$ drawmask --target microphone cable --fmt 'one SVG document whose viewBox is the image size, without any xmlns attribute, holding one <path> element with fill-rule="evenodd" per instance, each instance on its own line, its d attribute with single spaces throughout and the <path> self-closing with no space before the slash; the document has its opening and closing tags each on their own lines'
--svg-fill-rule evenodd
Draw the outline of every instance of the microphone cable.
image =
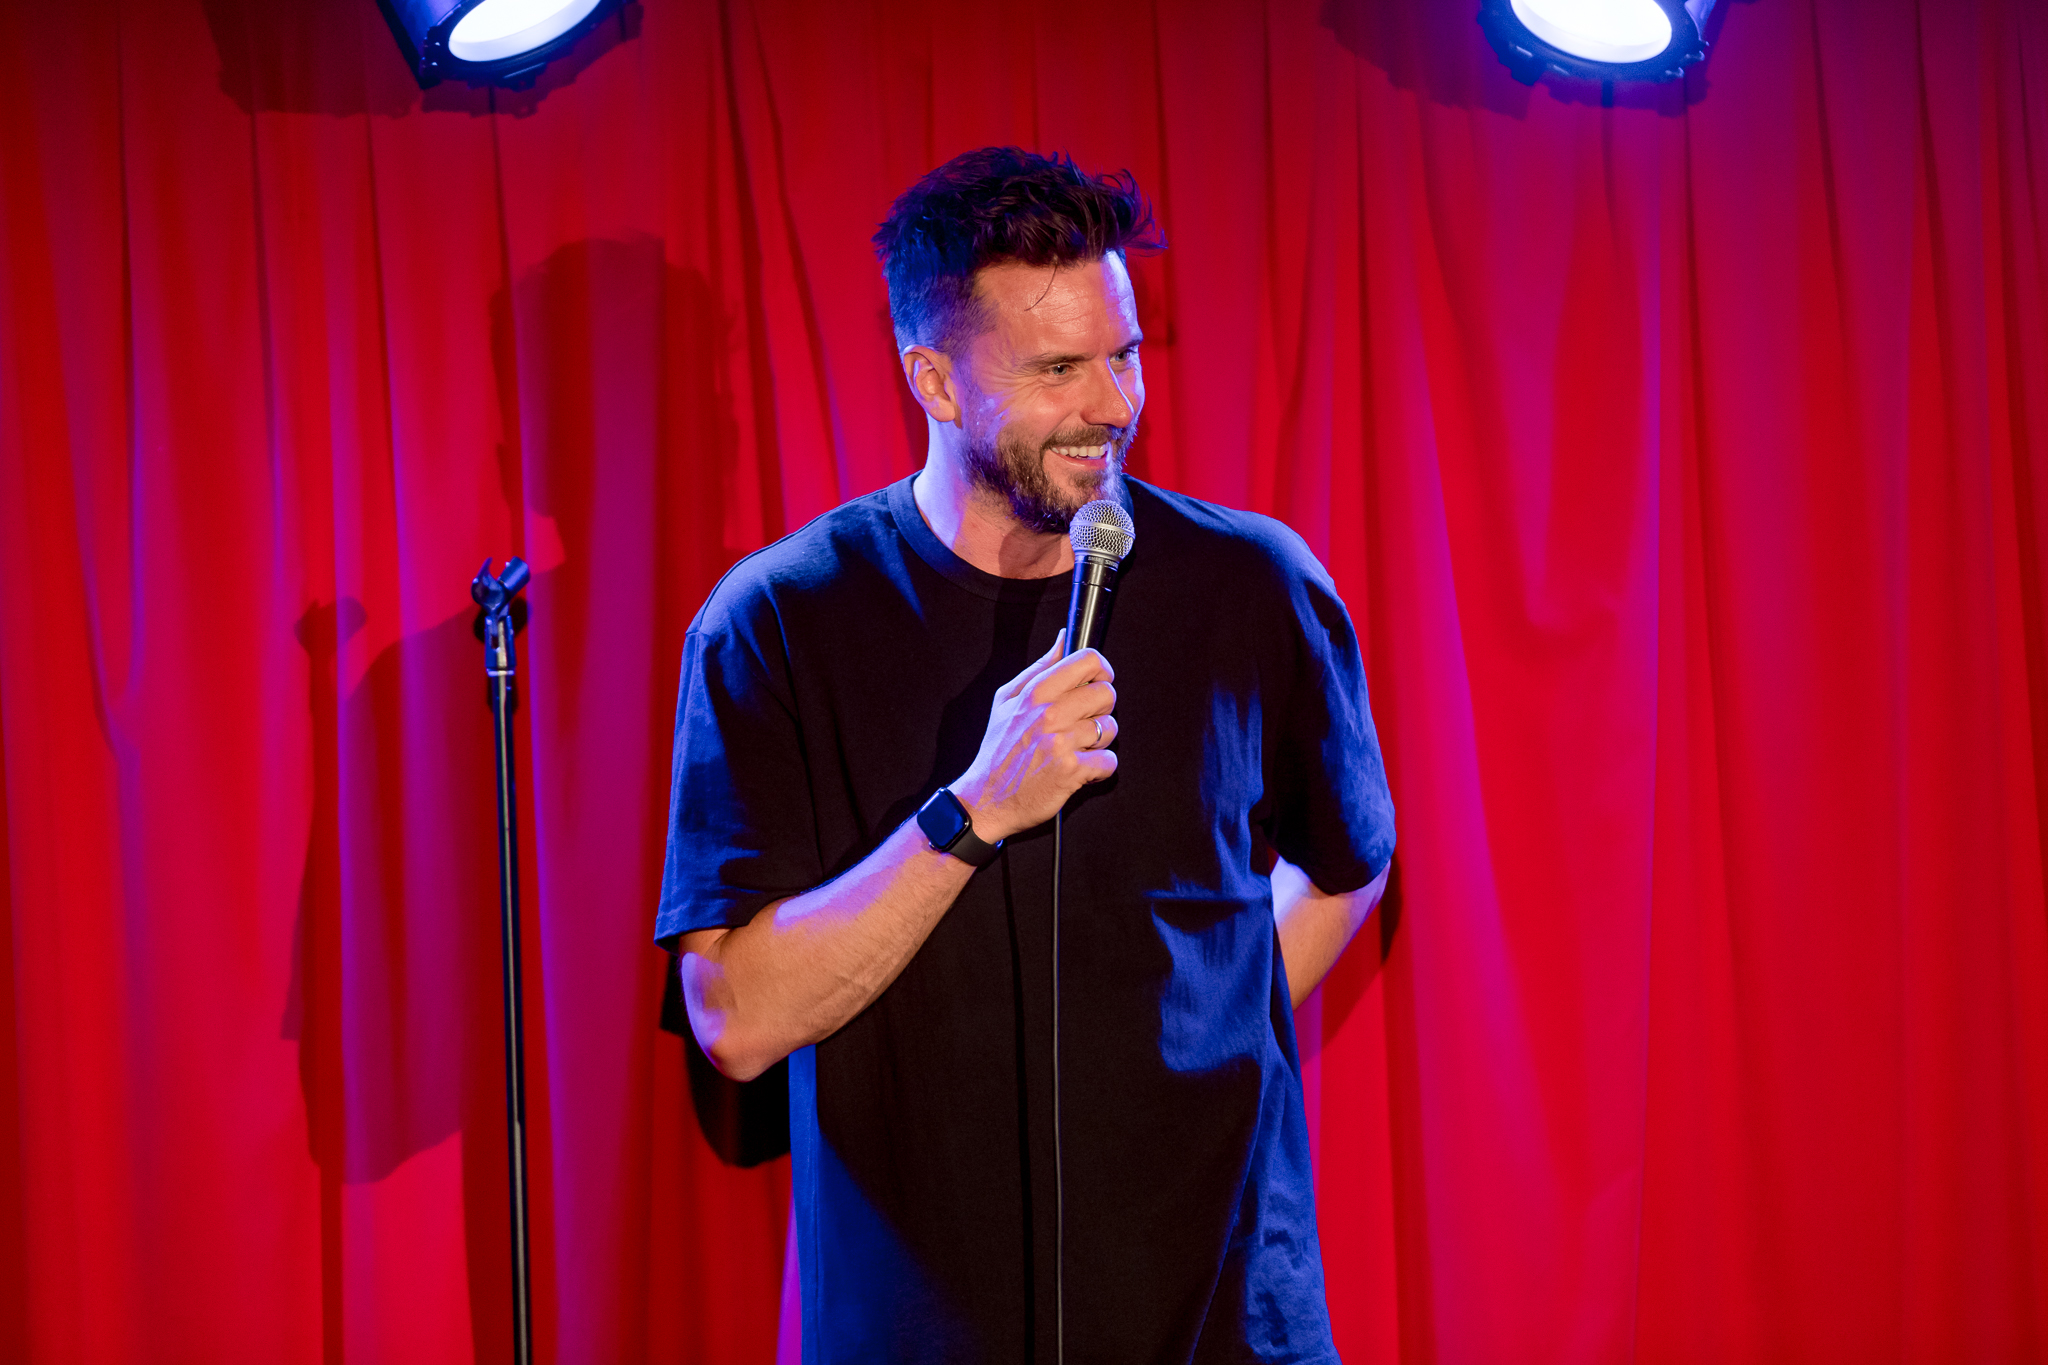
<svg viewBox="0 0 2048 1365">
<path fill-rule="evenodd" d="M 1106 630 L 1118 568 L 1134 544 L 1135 530 L 1127 510 L 1116 500 L 1098 498 L 1083 505 L 1073 516 L 1068 535 L 1075 556 L 1074 583 L 1067 627 L 1066 654 L 1093 646 Z M 1063 856 L 1063 806 L 1055 813 L 1051 897 L 1051 945 L 1052 1109 L 1055 1179 L 1055 1365 L 1064 1365 L 1064 1187 L 1061 1116 L 1059 948 L 1060 902 Z"/>
<path fill-rule="evenodd" d="M 1056 1233 L 1055 1250 L 1056 1365 L 1064 1365 L 1064 1194 L 1061 1127 L 1060 1044 L 1059 1011 L 1059 935 L 1063 829 L 1063 807 L 1054 818 L 1051 924 L 1052 1119 L 1055 1174 L 1055 1211 Z"/>
</svg>

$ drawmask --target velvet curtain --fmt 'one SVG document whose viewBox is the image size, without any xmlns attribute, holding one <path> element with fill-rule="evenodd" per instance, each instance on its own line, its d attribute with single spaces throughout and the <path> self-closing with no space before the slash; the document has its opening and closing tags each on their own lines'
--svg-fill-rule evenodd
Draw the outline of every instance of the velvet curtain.
<svg viewBox="0 0 2048 1365">
<path fill-rule="evenodd" d="M 0 1300 L 0 1357 L 39 1361 L 434 1361 L 505 1358 L 508 1288 L 488 721 L 466 583 L 484 557 L 521 553 L 536 567 L 520 684 L 540 1347 L 550 1361 L 767 1361 L 777 1354 L 787 1166 L 726 1167 L 693 1120 L 681 1043 L 655 1029 L 664 959 L 649 943 L 680 636 L 707 589 L 736 557 L 919 462 L 923 424 L 901 391 L 868 234 L 898 189 L 957 150 L 1014 141 L 1137 173 L 1172 243 L 1136 264 L 1150 396 L 1133 468 L 1157 483 L 1285 518 L 1324 556 L 1361 626 L 1402 829 L 1390 900 L 1300 1018 L 1333 1319 L 1349 1361 L 2048 1360 L 2048 923 L 2041 871 L 2048 753 L 2048 10 L 2022 0 L 1728 0 L 1705 68 L 1652 92 L 1513 83 L 1483 43 L 1468 0 L 1142 0 L 1126 8 L 643 0 L 522 91 L 417 90 L 370 0 L 18 2 L 0 12 Z"/>
</svg>

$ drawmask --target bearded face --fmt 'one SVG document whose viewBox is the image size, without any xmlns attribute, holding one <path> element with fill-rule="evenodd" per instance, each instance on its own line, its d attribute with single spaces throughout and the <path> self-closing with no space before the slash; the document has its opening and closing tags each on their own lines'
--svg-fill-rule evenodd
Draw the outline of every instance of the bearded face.
<svg viewBox="0 0 2048 1365">
<path fill-rule="evenodd" d="M 1091 426 L 1059 431 L 1035 442 L 1015 423 L 1008 423 L 996 431 L 973 431 L 963 450 L 970 479 L 978 487 L 1005 498 L 1016 521 L 1028 530 L 1051 534 L 1065 534 L 1077 509 L 1097 497 L 1123 500 L 1122 482 L 1125 458 L 1137 430 L 1135 417 L 1129 425 L 1119 427 Z M 1100 465 L 1060 478 L 1049 472 L 1048 465 L 1056 460 L 1067 469 L 1076 458 Z"/>
<path fill-rule="evenodd" d="M 1065 534 L 1077 509 L 1096 498 L 1123 499 L 1124 466 L 1145 401 L 1136 302 L 1123 260 L 1115 253 L 1096 260 L 1050 267 L 1003 261 L 984 267 L 976 276 L 976 292 L 982 303 L 981 329 L 942 352 L 920 344 L 902 351 L 905 374 L 933 421 L 934 440 L 945 445 L 981 503 L 1001 505 L 1018 532 L 1051 538 Z"/>
</svg>

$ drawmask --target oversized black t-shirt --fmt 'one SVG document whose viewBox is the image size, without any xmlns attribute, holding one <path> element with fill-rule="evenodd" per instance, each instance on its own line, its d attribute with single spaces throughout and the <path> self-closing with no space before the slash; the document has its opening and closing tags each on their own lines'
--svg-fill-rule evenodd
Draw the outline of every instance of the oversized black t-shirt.
<svg viewBox="0 0 2048 1365">
<path fill-rule="evenodd" d="M 1326 573 L 1298 537 L 1275 521 L 1128 482 L 1137 542 L 1122 567 L 1103 651 L 1116 670 L 1119 772 L 1072 798 L 1065 814 L 1058 967 L 1066 1355 L 1071 1362 L 1332 1361 L 1295 1041 L 1266 872 L 1275 849 L 1329 893 L 1361 888 L 1387 865 L 1393 846 L 1392 811 L 1353 627 Z M 839 1032 L 790 1058 L 790 1114 L 806 1362 L 1022 1362 L 1052 1360 L 1056 1242 L 1052 1000 L 1052 826 L 1012 836 L 995 862 L 977 871 L 898 979 Z M 716 588 L 687 635 L 674 752 L 672 812 L 657 937 L 744 923 L 769 903 L 816 886 L 855 864 L 975 758 L 996 688 L 1049 648 L 1069 606 L 1070 576 L 1015 581 L 985 574 L 951 554 L 921 519 L 907 480 L 843 506 L 740 563 Z"/>
</svg>

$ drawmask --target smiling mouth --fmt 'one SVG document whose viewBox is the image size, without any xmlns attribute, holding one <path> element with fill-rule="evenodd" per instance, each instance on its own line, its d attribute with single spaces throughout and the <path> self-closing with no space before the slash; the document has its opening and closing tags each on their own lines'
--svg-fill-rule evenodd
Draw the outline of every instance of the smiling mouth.
<svg viewBox="0 0 2048 1365">
<path fill-rule="evenodd" d="M 1110 447 L 1108 443 L 1098 445 L 1080 446 L 1055 446 L 1048 448 L 1055 454 L 1080 462 L 1100 463 L 1106 461 Z"/>
</svg>

